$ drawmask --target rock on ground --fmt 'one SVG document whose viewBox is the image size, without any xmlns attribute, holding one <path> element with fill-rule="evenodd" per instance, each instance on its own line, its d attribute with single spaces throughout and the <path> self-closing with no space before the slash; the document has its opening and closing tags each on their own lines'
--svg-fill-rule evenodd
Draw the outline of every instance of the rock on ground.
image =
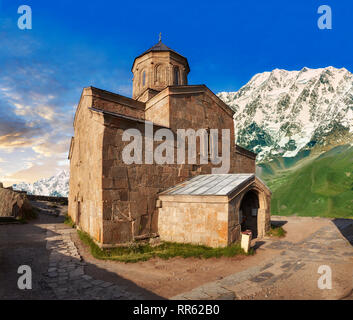
<svg viewBox="0 0 353 320">
<path fill-rule="evenodd" d="M 0 217 L 4 217 L 23 218 L 29 218 L 33 213 L 33 209 L 31 204 L 28 199 L 26 194 L 16 192 L 10 189 L 0 188 Z"/>
</svg>

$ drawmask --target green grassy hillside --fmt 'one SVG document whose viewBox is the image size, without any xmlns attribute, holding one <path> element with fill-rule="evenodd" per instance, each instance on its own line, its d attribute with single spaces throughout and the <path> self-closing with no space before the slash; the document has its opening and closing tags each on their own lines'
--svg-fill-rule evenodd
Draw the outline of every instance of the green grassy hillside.
<svg viewBox="0 0 353 320">
<path fill-rule="evenodd" d="M 285 215 L 315 216 L 332 217 L 353 217 L 353 147 L 349 145 L 343 145 L 334 148 L 315 157 L 306 157 L 301 160 L 290 165 L 283 165 L 283 161 L 279 160 L 266 164 L 260 164 L 260 176 L 268 185 L 273 192 L 272 201 L 272 214 Z"/>
</svg>

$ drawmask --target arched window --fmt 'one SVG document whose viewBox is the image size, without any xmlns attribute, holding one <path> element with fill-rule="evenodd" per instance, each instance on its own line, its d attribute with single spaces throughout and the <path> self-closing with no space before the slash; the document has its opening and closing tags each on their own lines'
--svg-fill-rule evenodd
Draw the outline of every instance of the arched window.
<svg viewBox="0 0 353 320">
<path fill-rule="evenodd" d="M 179 85 L 179 67 L 174 67 L 173 72 L 173 84 L 175 85 Z"/>
<path fill-rule="evenodd" d="M 160 65 L 160 64 L 156 66 L 155 71 L 155 83 L 158 84 L 164 84 L 165 80 L 164 79 L 165 71 L 162 65 Z"/>
<path fill-rule="evenodd" d="M 146 73 L 147 72 L 143 71 L 142 76 L 142 86 L 144 87 L 146 84 Z"/>
</svg>

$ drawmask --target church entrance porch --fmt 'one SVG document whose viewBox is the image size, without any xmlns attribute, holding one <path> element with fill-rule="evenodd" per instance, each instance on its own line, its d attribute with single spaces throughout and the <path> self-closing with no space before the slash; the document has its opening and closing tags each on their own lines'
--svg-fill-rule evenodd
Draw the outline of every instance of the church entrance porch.
<svg viewBox="0 0 353 320">
<path fill-rule="evenodd" d="M 241 232 L 250 229 L 253 233 L 253 237 L 262 237 L 269 231 L 270 223 L 270 207 L 271 191 L 253 174 L 210 174 L 195 177 L 159 194 L 160 205 L 158 219 L 158 229 L 161 240 L 173 242 L 200 244 L 212 247 L 223 247 L 240 240 Z"/>
</svg>

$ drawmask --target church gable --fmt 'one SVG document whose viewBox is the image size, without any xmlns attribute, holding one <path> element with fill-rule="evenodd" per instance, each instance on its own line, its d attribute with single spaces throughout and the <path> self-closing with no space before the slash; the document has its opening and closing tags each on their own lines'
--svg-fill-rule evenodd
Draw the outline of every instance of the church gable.
<svg viewBox="0 0 353 320">
<path fill-rule="evenodd" d="M 222 101 L 210 90 L 204 85 L 189 85 L 187 86 L 169 86 L 146 102 L 146 119 L 175 129 L 188 128 L 228 128 L 232 130 L 233 126 L 233 110 Z"/>
<path fill-rule="evenodd" d="M 170 127 L 174 129 L 188 128 L 192 128 L 196 129 L 200 128 L 209 129 L 229 129 L 233 132 L 233 111 L 229 109 L 229 107 L 219 102 L 217 97 L 205 86 L 173 87 L 169 88 L 170 102 Z"/>
</svg>

